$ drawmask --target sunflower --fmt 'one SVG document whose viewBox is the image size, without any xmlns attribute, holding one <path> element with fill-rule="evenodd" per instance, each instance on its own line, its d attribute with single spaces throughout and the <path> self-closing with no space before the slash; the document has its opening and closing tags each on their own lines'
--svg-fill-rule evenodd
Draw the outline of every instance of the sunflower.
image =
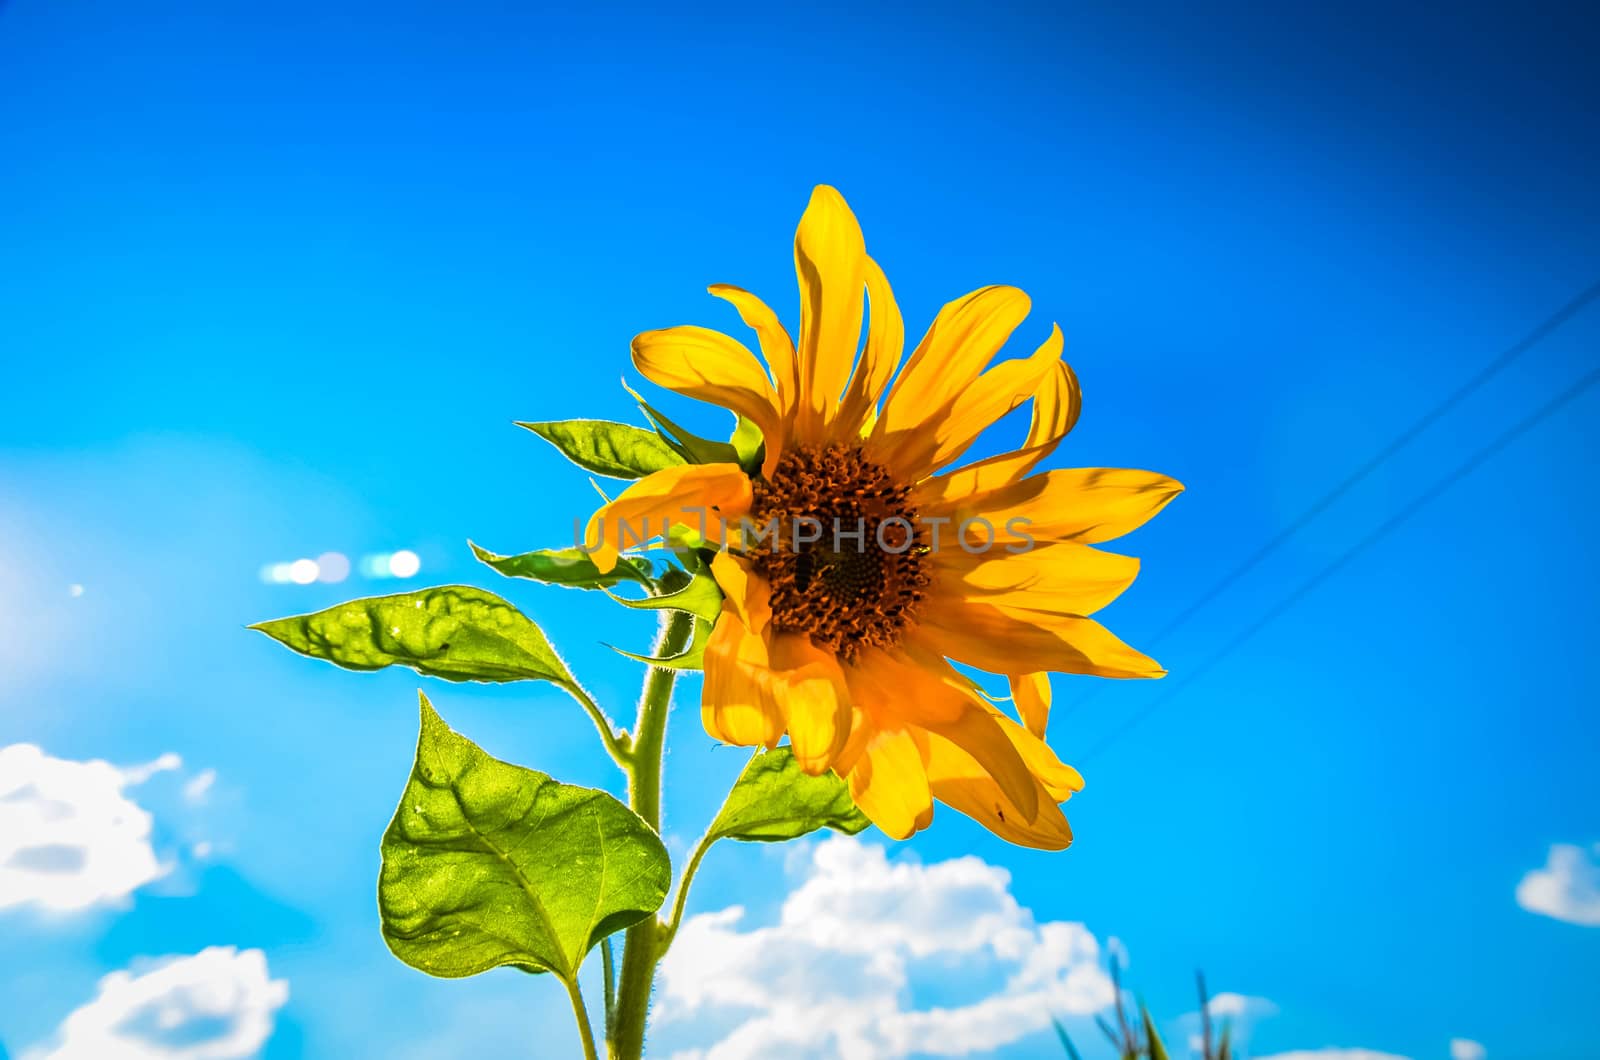
<svg viewBox="0 0 1600 1060">
<path fill-rule="evenodd" d="M 1138 560 L 1091 547 L 1138 528 L 1183 489 L 1159 473 L 1114 469 L 1035 470 L 1074 425 L 1081 405 L 1077 378 L 1063 361 L 1059 328 L 1030 356 L 990 363 L 1031 308 L 1027 295 L 1012 286 L 987 286 L 946 305 L 901 368 L 904 326 L 888 282 L 866 250 L 857 219 L 835 188 L 818 186 L 798 226 L 794 249 L 801 303 L 798 345 L 765 302 L 737 286 L 713 285 L 709 293 L 732 304 L 757 339 L 765 364 L 733 337 L 693 325 L 649 331 L 632 340 L 633 364 L 662 387 L 730 409 L 760 428 L 765 447 L 757 463 L 687 463 L 642 478 L 594 514 L 587 532 L 594 562 L 610 571 L 629 532 L 679 525 L 701 532 L 716 552 L 709 566 L 725 598 L 705 647 L 702 718 L 712 737 L 733 745 L 775 747 L 784 736 L 807 773 L 837 772 L 864 813 L 891 837 L 905 838 L 931 823 L 934 799 L 967 814 L 1010 842 L 1043 849 L 1064 849 L 1073 836 L 1059 805 L 1082 787 L 1082 778 L 1045 744 L 1050 671 L 1135 679 L 1163 676 L 1163 669 L 1088 616 L 1118 596 L 1136 577 Z M 1031 399 L 1031 427 L 1020 449 L 950 469 L 986 428 Z M 954 663 L 1008 677 L 1015 721 Z"/>
</svg>

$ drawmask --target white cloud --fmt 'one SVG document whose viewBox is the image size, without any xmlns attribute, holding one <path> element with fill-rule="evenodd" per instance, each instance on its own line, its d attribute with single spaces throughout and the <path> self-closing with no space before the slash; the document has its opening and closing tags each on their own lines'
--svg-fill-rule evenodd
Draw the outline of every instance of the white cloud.
<svg viewBox="0 0 1600 1060">
<path fill-rule="evenodd" d="M 205 801 L 216 780 L 217 776 L 215 769 L 207 768 L 198 773 L 183 786 L 183 795 L 185 800 L 192 804 L 199 804 Z"/>
<path fill-rule="evenodd" d="M 1212 1020 L 1214 1041 L 1221 1032 L 1221 1027 L 1225 1022 L 1230 1028 L 1230 1039 L 1235 1048 L 1245 1046 L 1256 1023 L 1278 1013 L 1278 1007 L 1268 999 L 1231 992 L 1222 992 L 1209 997 L 1206 1008 Z M 1203 1026 L 1199 1011 L 1181 1016 L 1180 1025 L 1187 1034 L 1191 1049 L 1200 1053 L 1203 1045 Z"/>
<path fill-rule="evenodd" d="M 1549 850 L 1546 867 L 1528 872 L 1517 887 L 1516 898 L 1519 905 L 1528 911 L 1583 926 L 1600 926 L 1600 866 L 1596 860 L 1600 855 L 1600 843 L 1588 849 L 1578 845 L 1554 844 Z"/>
<path fill-rule="evenodd" d="M 144 783 L 158 773 L 182 769 L 182 758 L 174 752 L 166 752 L 151 762 L 121 770 L 125 786 L 135 786 Z"/>
<path fill-rule="evenodd" d="M 1009 894 L 1010 873 L 970 856 L 926 866 L 908 861 L 889 862 L 882 848 L 838 836 L 810 848 L 801 884 L 784 902 L 777 925 L 742 929 L 746 910 L 737 906 L 686 920 L 662 968 L 658 1027 L 693 1016 L 696 1028 L 717 1024 L 712 1014 L 732 1015 L 737 1024 L 708 1046 L 678 1053 L 673 1060 L 746 1060 L 783 1054 L 850 1060 L 888 1060 L 914 1053 L 950 1056 L 992 1050 L 1048 1027 L 1050 1016 L 1091 1014 L 1111 1004 L 1114 989 L 1100 965 L 1100 945 L 1081 923 L 1039 922 Z M 935 967 L 944 981 L 980 983 L 980 997 L 951 1007 L 909 1008 L 910 970 L 920 962 Z"/>
<path fill-rule="evenodd" d="M 1230 992 L 1223 992 L 1210 997 L 1206 1006 L 1209 1015 L 1214 1019 L 1260 1018 L 1276 1014 L 1278 1010 L 1276 1005 L 1266 998 L 1248 996 Z"/>
<path fill-rule="evenodd" d="M 100 760 L 83 762 L 54 758 L 29 743 L 0 748 L 0 909 L 31 904 L 54 912 L 74 911 L 121 899 L 136 888 L 165 874 L 169 869 L 158 862 L 150 843 L 151 816 L 125 795 L 126 788 L 143 782 L 156 772 L 177 769 L 181 764 L 177 756 L 169 753 L 146 765 L 122 769 Z"/>
<path fill-rule="evenodd" d="M 1407 1060 L 1407 1058 L 1393 1054 L 1358 1048 L 1340 1048 L 1330 1047 L 1316 1050 L 1300 1050 L 1258 1058 L 1258 1060 Z"/>
<path fill-rule="evenodd" d="M 1487 1052 L 1484 1046 L 1473 1040 L 1457 1038 L 1451 1040 L 1450 1045 L 1451 1060 L 1486 1060 Z"/>
<path fill-rule="evenodd" d="M 164 959 L 139 971 L 117 971 L 101 979 L 96 998 L 71 1013 L 58 1030 L 55 1043 L 25 1053 L 22 1060 L 190 1060 L 240 1060 L 257 1055 L 271 1035 L 276 1011 L 288 1001 L 288 983 L 270 979 L 265 956 L 259 949 L 240 951 L 233 947 L 210 947 L 195 955 Z"/>
</svg>

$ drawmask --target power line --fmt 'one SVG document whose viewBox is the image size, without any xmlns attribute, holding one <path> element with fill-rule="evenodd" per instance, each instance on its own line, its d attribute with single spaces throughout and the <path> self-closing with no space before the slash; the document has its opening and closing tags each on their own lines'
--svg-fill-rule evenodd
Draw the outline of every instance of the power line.
<svg viewBox="0 0 1600 1060">
<path fill-rule="evenodd" d="M 1600 280 L 1585 289 L 1415 421 L 1343 480 L 1337 484 L 1157 631 L 1147 641 L 1153 648 L 1246 575 L 1381 466 L 1502 371 L 1600 297 Z M 1097 687 L 1080 697 L 1057 716 L 1064 716 L 1076 710 L 1102 691 Z"/>
<path fill-rule="evenodd" d="M 1387 536 L 1433 500 L 1538 424 L 1600 381 L 1600 368 L 1596 368 L 1576 381 L 1555 397 L 1515 424 L 1416 497 L 1401 510 L 1301 584 L 1217 651 L 1188 672 L 1183 679 L 1171 686 L 1083 755 L 1074 756 L 1076 761 L 1086 761 L 1100 754 L 1171 700 L 1366 550 Z"/>
</svg>

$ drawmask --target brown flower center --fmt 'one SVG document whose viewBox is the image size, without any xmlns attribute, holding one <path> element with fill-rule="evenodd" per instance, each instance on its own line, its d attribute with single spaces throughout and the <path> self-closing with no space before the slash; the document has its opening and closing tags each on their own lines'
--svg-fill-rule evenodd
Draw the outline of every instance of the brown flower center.
<svg viewBox="0 0 1600 1060">
<path fill-rule="evenodd" d="M 773 624 L 778 631 L 807 633 L 818 646 L 851 662 L 864 646 L 893 647 L 915 612 L 929 581 L 927 554 L 908 487 L 897 484 L 883 467 L 866 459 L 858 446 L 798 447 L 784 454 L 769 479 L 756 479 L 746 545 L 753 568 L 770 583 Z"/>
</svg>

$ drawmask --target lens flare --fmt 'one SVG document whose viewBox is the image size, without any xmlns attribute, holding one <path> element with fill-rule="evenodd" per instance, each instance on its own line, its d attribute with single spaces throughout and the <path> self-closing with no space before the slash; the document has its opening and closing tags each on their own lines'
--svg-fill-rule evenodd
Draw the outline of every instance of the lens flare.
<svg viewBox="0 0 1600 1060">
<path fill-rule="evenodd" d="M 318 580 L 325 583 L 338 583 L 344 581 L 350 573 L 350 561 L 344 554 L 337 552 L 327 552 L 317 557 L 316 562 L 318 569 Z"/>
</svg>

